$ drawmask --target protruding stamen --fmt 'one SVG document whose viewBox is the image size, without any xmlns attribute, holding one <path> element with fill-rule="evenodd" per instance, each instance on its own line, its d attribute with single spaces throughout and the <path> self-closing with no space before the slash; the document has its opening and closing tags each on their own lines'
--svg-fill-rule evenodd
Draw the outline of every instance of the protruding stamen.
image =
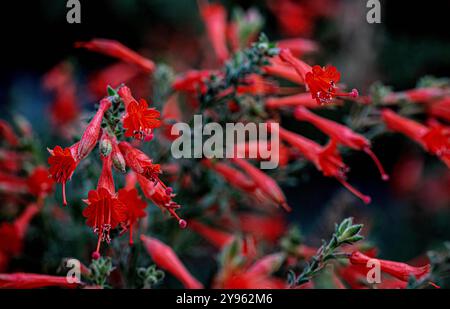
<svg viewBox="0 0 450 309">
<path fill-rule="evenodd" d="M 381 175 L 382 179 L 382 180 L 386 181 L 389 180 L 389 176 L 385 171 L 381 163 L 377 157 L 372 151 L 370 148 L 366 147 L 365 149 L 364 147 L 364 152 L 368 154 L 374 162 L 376 165 Z"/>
<path fill-rule="evenodd" d="M 66 183 L 64 181 L 62 184 L 62 189 L 63 201 L 63 205 L 66 206 L 67 206 L 66 193 L 65 187 Z"/>
</svg>

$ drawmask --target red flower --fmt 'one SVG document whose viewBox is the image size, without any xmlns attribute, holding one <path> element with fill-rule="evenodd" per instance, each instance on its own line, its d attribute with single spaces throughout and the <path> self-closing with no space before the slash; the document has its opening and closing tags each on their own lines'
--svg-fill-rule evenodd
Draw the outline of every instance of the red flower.
<svg viewBox="0 0 450 309">
<path fill-rule="evenodd" d="M 218 59 L 221 63 L 225 62 L 229 57 L 229 53 L 226 45 L 227 19 L 226 12 L 225 8 L 221 5 L 217 3 L 210 4 L 206 2 L 200 2 L 200 12 L 202 17 L 210 40 L 215 53 Z"/>
<path fill-rule="evenodd" d="M 124 156 L 126 164 L 135 172 L 140 175 L 150 180 L 155 181 L 158 179 L 158 175 L 161 173 L 160 164 L 153 164 L 151 159 L 147 155 L 141 151 L 133 147 L 128 143 L 123 141 L 119 143 L 119 148 Z"/>
<path fill-rule="evenodd" d="M 259 75 L 255 74 L 251 74 L 253 75 L 248 76 L 243 84 L 239 85 L 236 90 L 238 94 L 244 94 L 261 95 L 274 94 L 278 92 L 279 88 L 274 82 L 266 81 Z"/>
<path fill-rule="evenodd" d="M 358 96 L 358 92 L 355 88 L 349 93 L 340 92 L 339 88 L 337 88 L 337 85 L 340 80 L 340 72 L 333 66 L 328 66 L 324 68 L 317 65 L 311 67 L 293 56 L 288 49 L 283 49 L 280 53 L 280 58 L 294 67 L 297 72 L 307 84 L 313 99 L 315 99 L 319 105 L 329 103 L 336 97 L 350 97 L 355 98 Z"/>
<path fill-rule="evenodd" d="M 221 249 L 228 244 L 234 239 L 234 236 L 224 231 L 221 231 L 207 226 L 197 221 L 192 220 L 189 225 L 192 230 L 199 234 L 218 249 Z"/>
<path fill-rule="evenodd" d="M 219 72 L 208 70 L 203 70 L 199 71 L 195 70 L 191 70 L 176 77 L 174 82 L 172 84 L 172 88 L 177 91 L 183 91 L 191 93 L 194 93 L 198 91 L 203 94 L 207 90 L 205 82 L 210 76 L 219 74 Z"/>
<path fill-rule="evenodd" d="M 48 287 L 54 287 L 75 288 L 81 284 L 83 284 L 74 282 L 70 284 L 65 276 L 54 276 L 37 274 L 27 273 L 13 273 L 9 274 L 0 274 L 0 289 L 32 289 Z"/>
<path fill-rule="evenodd" d="M 86 128 L 80 140 L 79 145 L 77 151 L 77 157 L 76 157 L 78 161 L 84 159 L 95 147 L 100 136 L 100 132 L 102 120 L 105 112 L 110 108 L 112 103 L 106 97 L 100 101 L 100 105 L 96 113 Z"/>
<path fill-rule="evenodd" d="M 94 231 L 98 236 L 98 240 L 96 250 L 93 254 L 93 258 L 98 258 L 100 255 L 99 251 L 101 241 L 110 242 L 109 230 L 116 228 L 118 224 L 126 220 L 126 207 L 117 197 L 115 191 L 112 173 L 112 165 L 110 156 L 102 158 L 103 166 L 96 190 L 89 191 L 88 195 L 88 199 L 83 201 L 88 205 L 84 210 L 82 214 L 87 219 L 86 224 L 94 229 Z"/>
<path fill-rule="evenodd" d="M 125 134 L 126 137 L 132 137 L 143 140 L 151 139 L 152 135 L 152 129 L 159 127 L 161 123 L 159 119 L 160 115 L 159 111 L 152 108 L 148 108 L 147 102 L 143 99 L 138 102 L 132 97 L 131 92 L 128 87 L 124 86 L 119 89 L 119 94 L 124 101 L 126 108 L 126 113 L 123 119 L 123 126 L 126 131 Z"/>
<path fill-rule="evenodd" d="M 257 276 L 268 276 L 274 272 L 274 271 L 278 270 L 285 259 L 285 255 L 282 253 L 272 253 L 274 254 L 267 255 L 254 262 L 247 270 L 247 273 Z"/>
<path fill-rule="evenodd" d="M 351 192 L 359 198 L 366 204 L 370 203 L 371 199 L 369 196 L 365 196 L 349 184 L 346 180 L 346 172 L 348 171 L 348 167 L 346 166 L 336 148 L 337 147 L 336 142 L 332 139 L 326 147 L 323 147 L 311 140 L 307 138 L 288 131 L 280 127 L 279 130 L 280 138 L 290 144 L 301 152 L 305 158 L 313 163 L 319 171 L 320 170 L 324 175 L 324 176 L 336 178 L 342 184 Z"/>
<path fill-rule="evenodd" d="M 407 282 L 410 276 L 414 276 L 416 279 L 420 279 L 425 276 L 429 274 L 431 266 L 428 264 L 421 267 L 414 267 L 404 263 L 385 260 L 379 260 L 378 261 L 380 264 L 381 271 L 385 272 L 400 280 Z M 356 251 L 351 254 L 349 259 L 352 264 L 357 265 L 366 265 L 369 260 L 373 258 L 367 256 L 360 252 Z"/>
<path fill-rule="evenodd" d="M 13 175 L 1 172 L 0 173 L 0 188 L 1 190 L 10 194 L 12 193 L 16 193 L 23 194 L 27 192 L 27 183 L 26 179 Z"/>
<path fill-rule="evenodd" d="M 376 156 L 370 148 L 371 146 L 370 141 L 364 137 L 364 136 L 353 131 L 349 128 L 336 122 L 324 118 L 312 113 L 303 107 L 298 107 L 294 113 L 294 117 L 298 120 L 308 121 L 339 143 L 355 150 L 363 151 L 369 155 L 375 163 L 380 172 L 383 180 L 388 180 L 389 176 L 385 172 L 383 167 Z"/>
<path fill-rule="evenodd" d="M 45 196 L 53 191 L 54 181 L 50 176 L 50 175 L 46 167 L 38 166 L 33 170 L 32 174 L 28 177 L 27 181 L 28 191 L 32 194 L 37 197 L 41 197 Z"/>
<path fill-rule="evenodd" d="M 137 174 L 137 179 L 142 190 L 146 198 L 152 201 L 156 206 L 162 210 L 170 212 L 168 213 L 177 220 L 180 227 L 184 229 L 187 225 L 187 222 L 179 217 L 176 212 L 181 206 L 171 199 L 176 195 L 172 193 L 172 188 L 166 187 L 164 183 L 159 180 L 151 181 L 141 175 Z"/>
<path fill-rule="evenodd" d="M 150 236 L 141 235 L 141 240 L 143 243 L 145 248 L 151 257 L 154 263 L 160 268 L 170 273 L 182 283 L 185 288 L 190 289 L 202 289 L 203 285 L 195 278 L 192 276 L 179 259 L 171 248 L 165 244 L 155 238 L 149 237 Z"/>
<path fill-rule="evenodd" d="M 275 97 L 267 98 L 265 101 L 265 107 L 269 109 L 274 109 L 286 107 L 295 107 L 302 106 L 310 108 L 317 108 L 318 106 L 316 100 L 312 98 L 309 93 L 299 93 L 301 94 L 291 95 L 293 96 Z"/>
<path fill-rule="evenodd" d="M 110 235 L 109 237 L 110 230 L 116 228 L 118 224 L 126 220 L 125 207 L 110 191 L 103 187 L 99 187 L 98 189 L 89 191 L 88 198 L 85 202 L 88 206 L 83 211 L 83 216 L 87 219 L 86 224 L 91 227 L 98 236 L 98 240 L 96 250 L 93 254 L 93 258 L 100 256 L 99 249 L 100 251 L 100 245 L 102 241 L 110 242 Z"/>
<path fill-rule="evenodd" d="M 67 205 L 65 190 L 65 185 L 68 180 L 70 180 L 77 166 L 78 162 L 75 158 L 78 151 L 77 150 L 79 143 L 77 143 L 69 147 L 63 149 L 59 146 L 57 146 L 52 150 L 48 149 L 50 156 L 48 159 L 48 163 L 50 166 L 49 173 L 56 182 L 63 184 L 63 204 Z"/>
<path fill-rule="evenodd" d="M 94 39 L 88 42 L 77 42 L 74 47 L 81 48 L 85 48 L 89 50 L 107 55 L 135 65 L 137 66 L 146 72 L 154 72 L 155 66 L 152 61 L 141 56 L 119 42 L 113 40 L 103 39 Z"/>
<path fill-rule="evenodd" d="M 276 182 L 276 181 L 255 167 L 245 160 L 238 158 L 232 158 L 231 160 L 249 175 L 255 184 L 262 192 L 262 193 L 278 206 L 282 207 L 287 211 L 291 210 L 289 206 L 286 201 L 284 194 Z"/>
<path fill-rule="evenodd" d="M 140 71 L 135 66 L 128 63 L 118 62 L 107 67 L 98 72 L 94 73 L 89 79 L 89 88 L 93 93 L 99 97 L 103 96 L 108 86 L 115 88 L 119 87 L 120 84 L 129 82 L 139 75 Z"/>
<path fill-rule="evenodd" d="M 432 154 L 436 155 L 450 168 L 450 129 L 436 123 L 433 123 L 428 127 L 419 123 L 404 117 L 403 117 L 388 109 L 384 109 L 382 112 L 382 117 L 388 128 L 396 132 L 402 133 L 421 145 L 424 149 Z"/>
<path fill-rule="evenodd" d="M 135 225 L 139 219 L 144 217 L 148 214 L 145 212 L 146 204 L 140 197 L 137 190 L 133 188 L 128 190 L 126 189 L 120 189 L 118 192 L 118 198 L 121 203 L 127 207 L 125 211 L 127 224 L 129 231 L 129 242 L 131 246 L 133 243 L 133 229 Z"/>
</svg>

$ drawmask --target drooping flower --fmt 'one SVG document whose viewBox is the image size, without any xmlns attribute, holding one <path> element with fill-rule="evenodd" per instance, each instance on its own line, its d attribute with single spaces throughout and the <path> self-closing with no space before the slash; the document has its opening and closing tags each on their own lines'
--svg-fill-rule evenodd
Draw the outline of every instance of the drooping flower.
<svg viewBox="0 0 450 309">
<path fill-rule="evenodd" d="M 141 198 L 138 193 L 138 191 L 134 188 L 130 189 L 120 189 L 118 192 L 118 199 L 126 208 L 125 212 L 126 218 L 126 225 L 129 231 L 129 242 L 131 246 L 133 243 L 133 231 L 134 227 L 139 219 L 144 217 L 148 214 L 145 212 L 146 204 Z"/>
<path fill-rule="evenodd" d="M 76 159 L 79 161 L 83 159 L 88 156 L 90 152 L 94 149 L 100 137 L 102 120 L 105 113 L 112 105 L 111 101 L 107 98 L 103 98 L 100 102 L 99 108 L 94 116 L 86 128 L 79 142 L 77 150 L 77 155 Z"/>
<path fill-rule="evenodd" d="M 129 143 L 123 141 L 119 143 L 119 148 L 124 157 L 127 166 L 131 168 L 134 172 L 152 181 L 158 180 L 158 175 L 161 173 L 160 164 L 153 164 L 152 160 L 144 153 L 130 145 Z"/>
<path fill-rule="evenodd" d="M 328 66 L 323 68 L 317 65 L 311 67 L 302 61 L 294 57 L 288 49 L 283 49 L 280 53 L 280 58 L 287 63 L 289 63 L 303 79 L 307 85 L 311 94 L 312 98 L 316 99 L 317 103 L 320 105 L 329 103 L 336 97 L 349 97 L 356 98 L 359 92 L 355 89 L 348 93 L 343 92 L 336 86 L 340 80 L 340 72 L 333 66 Z"/>
<path fill-rule="evenodd" d="M 185 288 L 190 289 L 202 289 L 203 285 L 195 278 L 189 272 L 179 259 L 173 250 L 168 246 L 162 242 L 155 238 L 143 235 L 141 235 L 141 240 L 143 243 L 145 248 L 151 257 L 154 263 L 160 268 L 170 273 L 182 283 Z"/>
<path fill-rule="evenodd" d="M 284 129 L 280 127 L 279 130 L 280 138 L 297 149 L 305 158 L 313 163 L 318 170 L 322 172 L 324 176 L 336 178 L 340 183 L 356 196 L 362 200 L 366 204 L 370 203 L 371 199 L 369 196 L 364 195 L 352 186 L 346 181 L 346 173 L 349 169 L 343 161 L 337 150 L 337 144 L 335 140 L 331 139 L 328 145 L 324 147 L 307 138 Z"/>
<path fill-rule="evenodd" d="M 225 8 L 221 4 L 217 3 L 207 3 L 206 1 L 202 1 L 199 6 L 200 6 L 200 11 L 210 41 L 217 58 L 223 64 L 229 57 L 229 53 L 228 49 L 226 45 L 227 21 L 227 14 Z"/>
<path fill-rule="evenodd" d="M 74 47 L 81 48 L 85 48 L 92 51 L 104 54 L 135 65 L 145 71 L 150 73 L 154 71 L 155 65 L 152 61 L 144 57 L 133 51 L 119 42 L 114 40 L 104 39 L 94 39 L 88 42 L 77 42 Z"/>
<path fill-rule="evenodd" d="M 382 112 L 382 116 L 383 120 L 389 129 L 396 132 L 402 133 L 421 145 L 428 152 L 437 156 L 450 168 L 450 129 L 437 123 L 433 123 L 427 126 L 410 119 L 401 116 L 389 109 L 384 109 Z"/>
<path fill-rule="evenodd" d="M 56 183 L 62 183 L 63 200 L 63 204 L 67 205 L 65 189 L 66 182 L 70 180 L 79 162 L 77 158 L 78 148 L 79 142 L 69 147 L 62 149 L 60 146 L 56 146 L 53 150 L 48 149 L 50 156 L 48 159 L 48 163 L 50 166 L 49 173 Z"/>
<path fill-rule="evenodd" d="M 289 206 L 286 201 L 284 194 L 274 179 L 264 173 L 245 160 L 238 158 L 231 158 L 232 162 L 238 166 L 249 175 L 257 187 L 269 198 L 278 206 L 280 206 L 287 211 L 291 210 Z"/>
<path fill-rule="evenodd" d="M 216 247 L 216 248 L 221 249 L 228 244 L 234 239 L 233 235 L 223 231 L 207 226 L 197 221 L 191 220 L 189 225 L 190 229 L 197 233 L 207 240 L 210 243 Z"/>
<path fill-rule="evenodd" d="M 48 287 L 76 288 L 82 284 L 81 282 L 69 282 L 65 276 L 55 276 L 38 274 L 28 273 L 10 273 L 6 274 L 2 273 L 4 274 L 0 274 L 0 289 L 34 289 Z"/>
<path fill-rule="evenodd" d="M 316 52 L 319 48 L 318 44 L 315 42 L 311 40 L 302 38 L 293 38 L 289 39 L 284 39 L 277 42 L 277 46 L 282 49 L 289 49 L 294 56 L 298 58 L 304 55 L 305 54 Z"/>
<path fill-rule="evenodd" d="M 87 219 L 86 224 L 91 227 L 98 236 L 98 240 L 96 250 L 91 257 L 95 258 L 100 257 L 100 245 L 102 241 L 109 243 L 110 241 L 110 230 L 116 228 L 118 224 L 126 220 L 126 207 L 117 197 L 115 192 L 114 183 L 112 176 L 112 165 L 111 158 L 108 156 L 103 158 L 103 166 L 96 190 L 89 191 L 88 195 L 88 199 L 84 201 L 87 205 L 82 214 Z"/>
<path fill-rule="evenodd" d="M 400 280 L 407 282 L 411 276 L 415 277 L 416 279 L 420 279 L 429 274 L 431 266 L 429 264 L 419 267 L 414 267 L 404 263 L 385 260 L 377 259 L 380 264 L 381 271 L 387 273 Z M 351 255 L 349 259 L 353 265 L 367 265 L 367 262 L 372 258 L 358 251 L 354 251 Z"/>
<path fill-rule="evenodd" d="M 125 130 L 125 137 L 133 137 L 142 140 L 150 140 L 152 137 L 152 130 L 162 125 L 159 119 L 160 113 L 156 109 L 148 107 L 148 103 L 143 99 L 138 101 L 134 99 L 129 88 L 123 85 L 118 92 L 125 104 L 126 108 L 126 113 L 123 119 L 123 126 Z"/>
<path fill-rule="evenodd" d="M 263 69 L 264 73 L 273 76 L 285 79 L 296 84 L 303 85 L 305 82 L 303 77 L 297 73 L 295 69 L 283 63 L 279 58 L 280 57 L 274 57 L 269 60 L 270 61 L 270 65 L 264 66 Z"/>
<path fill-rule="evenodd" d="M 240 230 L 244 233 L 252 235 L 258 240 L 263 240 L 269 242 L 274 243 L 285 233 L 286 227 L 286 223 L 282 216 L 276 215 L 259 215 L 249 212 L 245 213 L 240 213 L 238 216 Z"/>
<path fill-rule="evenodd" d="M 168 187 L 160 180 L 151 181 L 147 178 L 139 174 L 138 173 L 137 179 L 140 186 L 145 197 L 150 200 L 159 208 L 164 211 L 168 211 L 172 217 L 178 221 L 180 228 L 186 228 L 187 224 L 185 220 L 180 218 L 176 212 L 181 206 L 175 202 L 171 199 L 176 195 L 172 193 L 172 188 Z"/>
<path fill-rule="evenodd" d="M 307 121 L 311 123 L 333 139 L 339 143 L 355 150 L 363 151 L 369 155 L 376 165 L 381 175 L 383 180 L 388 180 L 389 178 L 380 162 L 371 149 L 371 144 L 369 140 L 362 135 L 355 132 L 349 128 L 341 124 L 321 117 L 311 112 L 303 107 L 298 107 L 294 113 L 294 117 L 298 120 Z"/>
</svg>

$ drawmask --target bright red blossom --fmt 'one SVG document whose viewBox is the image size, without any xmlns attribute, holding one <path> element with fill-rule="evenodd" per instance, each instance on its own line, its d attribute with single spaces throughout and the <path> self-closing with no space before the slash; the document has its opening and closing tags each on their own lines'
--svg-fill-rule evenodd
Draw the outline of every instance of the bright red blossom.
<svg viewBox="0 0 450 309">
<path fill-rule="evenodd" d="M 123 119 L 123 126 L 125 130 L 125 137 L 133 137 L 142 140 L 150 140 L 152 137 L 152 130 L 162 125 L 159 119 L 160 115 L 159 111 L 152 108 L 148 108 L 148 103 L 143 99 L 138 101 L 133 98 L 128 87 L 124 86 L 119 89 L 119 94 L 124 101 L 126 108 L 126 113 Z"/>
<path fill-rule="evenodd" d="M 28 189 L 30 193 L 37 197 L 41 197 L 47 195 L 53 191 L 54 181 L 50 176 L 48 171 L 46 167 L 39 166 L 34 169 L 32 173 L 27 179 L 27 183 Z"/>
<path fill-rule="evenodd" d="M 49 173 L 52 177 L 57 183 L 61 183 L 63 187 L 63 204 L 67 205 L 65 190 L 65 186 L 67 181 L 71 178 L 77 166 L 78 162 L 75 158 L 77 153 L 78 143 L 63 149 L 59 146 L 57 146 L 52 150 L 48 149 L 50 156 L 48 159 L 48 163 L 50 166 Z"/>
<path fill-rule="evenodd" d="M 200 12 L 204 22 L 208 35 L 208 36 L 218 60 L 222 63 L 226 61 L 229 57 L 229 53 L 228 49 L 226 45 L 226 38 L 227 26 L 226 19 L 227 17 L 225 8 L 221 5 L 217 3 L 210 4 L 206 2 L 200 2 Z"/>
</svg>

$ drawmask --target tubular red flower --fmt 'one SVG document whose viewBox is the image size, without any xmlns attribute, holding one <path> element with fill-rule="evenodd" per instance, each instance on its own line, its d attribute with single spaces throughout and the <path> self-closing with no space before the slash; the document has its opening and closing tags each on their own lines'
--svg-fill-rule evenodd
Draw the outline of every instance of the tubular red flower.
<svg viewBox="0 0 450 309">
<path fill-rule="evenodd" d="M 284 194 L 276 182 L 270 177 L 255 167 L 245 160 L 238 158 L 232 158 L 231 160 L 248 174 L 259 189 L 278 206 L 283 207 L 286 211 L 290 211 L 291 209 L 287 203 Z"/>
<path fill-rule="evenodd" d="M 303 107 L 298 107 L 294 113 L 294 117 L 298 120 L 307 121 L 311 123 L 333 139 L 339 143 L 355 150 L 363 151 L 369 155 L 376 165 L 381 175 L 383 180 L 388 180 L 389 178 L 380 162 L 371 149 L 371 142 L 362 135 L 355 132 L 349 128 L 336 122 L 323 118 L 311 112 Z"/>
<path fill-rule="evenodd" d="M 54 180 L 55 181 L 62 184 L 63 194 L 63 204 L 67 205 L 65 190 L 66 181 L 70 180 L 79 162 L 76 158 L 78 152 L 78 148 L 79 142 L 69 147 L 63 149 L 59 146 L 57 146 L 52 150 L 48 149 L 50 156 L 48 159 L 48 163 L 50 166 L 49 173 Z"/>
<path fill-rule="evenodd" d="M 141 151 L 133 147 L 128 143 L 123 141 L 119 143 L 119 148 L 124 157 L 126 164 L 136 173 L 152 181 L 156 181 L 158 179 L 158 175 L 161 173 L 160 164 L 153 164 L 151 159 L 147 155 Z"/>
<path fill-rule="evenodd" d="M 126 220 L 126 208 L 109 190 L 103 187 L 100 187 L 95 190 L 91 190 L 88 194 L 88 199 L 84 201 L 87 205 L 82 214 L 87 219 L 86 224 L 91 227 L 98 236 L 98 240 L 96 250 L 93 254 L 93 257 L 100 257 L 100 245 L 102 241 L 109 243 L 110 241 L 110 235 L 109 237 L 110 230 L 116 228 L 118 224 Z"/>
<path fill-rule="evenodd" d="M 259 75 L 253 74 L 246 78 L 245 82 L 237 87 L 237 93 L 242 94 L 264 95 L 271 94 L 276 94 L 279 90 L 279 88 L 274 82 L 266 81 Z"/>
<path fill-rule="evenodd" d="M 27 207 L 18 218 L 16 218 L 14 222 L 10 223 L 2 223 L 0 226 L 0 252 L 8 257 L 19 255 L 22 251 L 23 244 L 23 240 L 25 236 L 31 221 L 39 211 L 39 207 L 35 204 L 31 204 L 27 206 Z"/>
<path fill-rule="evenodd" d="M 229 57 L 229 52 L 226 43 L 227 21 L 227 14 L 225 8 L 221 5 L 217 3 L 210 4 L 205 1 L 202 1 L 199 6 L 200 6 L 200 12 L 204 22 L 208 36 L 218 60 L 222 63 L 226 61 Z"/>
<path fill-rule="evenodd" d="M 118 200 L 126 207 L 126 211 L 125 211 L 128 230 L 129 230 L 129 244 L 133 246 L 133 229 L 139 219 L 144 217 L 148 214 L 145 212 L 146 204 L 140 197 L 137 190 L 134 188 L 132 189 L 120 189 L 118 192 Z"/>
<path fill-rule="evenodd" d="M 190 289 L 202 289 L 203 285 L 195 278 L 188 271 L 176 255 L 174 251 L 168 246 L 155 238 L 149 237 L 150 236 L 141 235 L 141 240 L 143 243 L 145 248 L 151 257 L 153 261 L 160 268 L 170 273 L 182 283 L 185 288 Z"/>
<path fill-rule="evenodd" d="M 387 273 L 400 280 L 407 282 L 410 276 L 414 276 L 416 279 L 420 279 L 429 274 L 431 266 L 428 264 L 421 267 L 414 267 L 404 263 L 377 259 L 380 264 L 381 271 Z M 357 265 L 366 265 L 369 260 L 373 258 L 367 256 L 360 252 L 356 251 L 351 254 L 349 259 L 352 264 Z"/>
<path fill-rule="evenodd" d="M 364 195 L 349 184 L 346 180 L 346 172 L 349 170 L 343 161 L 340 155 L 337 151 L 336 141 L 332 139 L 327 146 L 323 147 L 311 140 L 307 138 L 284 129 L 280 127 L 279 130 L 280 138 L 290 144 L 301 152 L 305 158 L 313 163 L 318 170 L 322 172 L 324 176 L 336 178 L 340 183 L 356 196 L 362 200 L 366 204 L 370 203 L 371 199 L 369 196 Z"/>
<path fill-rule="evenodd" d="M 414 103 L 427 103 L 432 101 L 445 95 L 446 94 L 446 90 L 436 87 L 426 87 L 424 88 L 420 88 L 403 91 L 404 92 L 391 93 L 387 95 L 383 98 L 383 102 L 388 104 L 395 103 L 401 100 L 407 100 Z"/>
<path fill-rule="evenodd" d="M 293 96 L 275 97 L 267 98 L 265 102 L 265 107 L 269 109 L 274 109 L 286 107 L 295 107 L 302 106 L 310 108 L 315 108 L 319 107 L 315 99 L 313 99 L 309 93 L 299 93 L 301 94 L 291 95 Z"/>
<path fill-rule="evenodd" d="M 267 74 L 273 76 L 282 78 L 292 82 L 296 84 L 302 85 L 305 83 L 304 78 L 296 72 L 293 68 L 282 63 L 276 60 L 278 58 L 272 58 L 270 61 L 271 64 L 267 66 L 263 67 L 263 71 Z"/>
<path fill-rule="evenodd" d="M 178 222 L 180 228 L 186 228 L 187 224 L 185 220 L 181 219 L 176 212 L 177 208 L 178 209 L 182 207 L 171 199 L 176 195 L 172 193 L 172 188 L 166 186 L 163 182 L 159 180 L 151 181 L 139 174 L 138 173 L 137 179 L 142 190 L 146 198 L 150 200 L 159 208 L 164 211 L 168 211 L 172 217 L 174 217 Z"/>
<path fill-rule="evenodd" d="M 245 192 L 253 192 L 256 187 L 255 183 L 248 177 L 242 173 L 238 170 L 224 163 L 220 162 L 213 162 L 209 159 L 205 159 L 201 161 L 205 166 L 214 171 L 220 175 L 232 186 L 236 188 Z"/>
<path fill-rule="evenodd" d="M 217 248 L 221 249 L 228 244 L 234 239 L 234 236 L 224 231 L 222 231 L 212 228 L 194 220 L 191 220 L 189 226 L 192 230 L 200 235 Z"/>
<path fill-rule="evenodd" d="M 432 116 L 446 121 L 450 123 L 450 97 L 447 97 L 432 103 L 430 107 L 428 109 L 428 114 Z"/>
<path fill-rule="evenodd" d="M 421 145 L 425 150 L 437 156 L 450 168 L 450 131 L 448 127 L 445 127 L 436 123 L 432 124 L 428 127 L 412 120 L 401 116 L 388 109 L 384 109 L 382 112 L 382 117 L 387 127 L 393 131 L 402 133 Z"/>
<path fill-rule="evenodd" d="M 100 101 L 100 105 L 96 113 L 86 128 L 80 140 L 77 151 L 77 157 L 76 157 L 78 161 L 83 159 L 88 156 L 88 155 L 95 147 L 100 136 L 101 131 L 101 125 L 104 114 L 110 107 L 112 103 L 111 103 L 109 99 L 105 98 Z"/>
<path fill-rule="evenodd" d="M 150 73 L 154 71 L 155 67 L 154 63 L 150 60 L 143 57 L 130 49 L 119 42 L 114 40 L 102 39 L 94 39 L 88 42 L 77 42 L 74 47 L 81 48 L 85 48 L 89 50 L 107 55 L 135 65 L 145 71 Z"/>
<path fill-rule="evenodd" d="M 128 87 L 124 86 L 119 89 L 119 94 L 125 102 L 126 109 L 126 113 L 123 119 L 123 126 L 125 130 L 125 137 L 133 137 L 142 140 L 150 140 L 152 137 L 152 130 L 162 125 L 159 119 L 160 115 L 159 111 L 152 108 L 148 108 L 148 103 L 143 99 L 139 100 L 139 102 L 132 97 L 131 92 Z"/>
<path fill-rule="evenodd" d="M 280 53 L 280 58 L 291 65 L 307 84 L 311 94 L 312 98 L 316 100 L 319 105 L 330 103 L 334 97 L 350 97 L 355 98 L 358 96 L 358 92 L 355 88 L 349 93 L 341 92 L 337 86 L 337 85 L 340 80 L 340 72 L 333 66 L 328 66 L 324 68 L 316 65 L 311 68 L 309 65 L 294 57 L 288 49 L 283 49 Z"/>
<path fill-rule="evenodd" d="M 13 273 L 9 274 L 0 274 L 0 289 L 32 289 L 48 287 L 52 287 L 75 288 L 83 283 L 76 283 L 78 282 L 69 283 L 65 276 L 54 276 L 37 274 L 27 273 Z"/>
</svg>

